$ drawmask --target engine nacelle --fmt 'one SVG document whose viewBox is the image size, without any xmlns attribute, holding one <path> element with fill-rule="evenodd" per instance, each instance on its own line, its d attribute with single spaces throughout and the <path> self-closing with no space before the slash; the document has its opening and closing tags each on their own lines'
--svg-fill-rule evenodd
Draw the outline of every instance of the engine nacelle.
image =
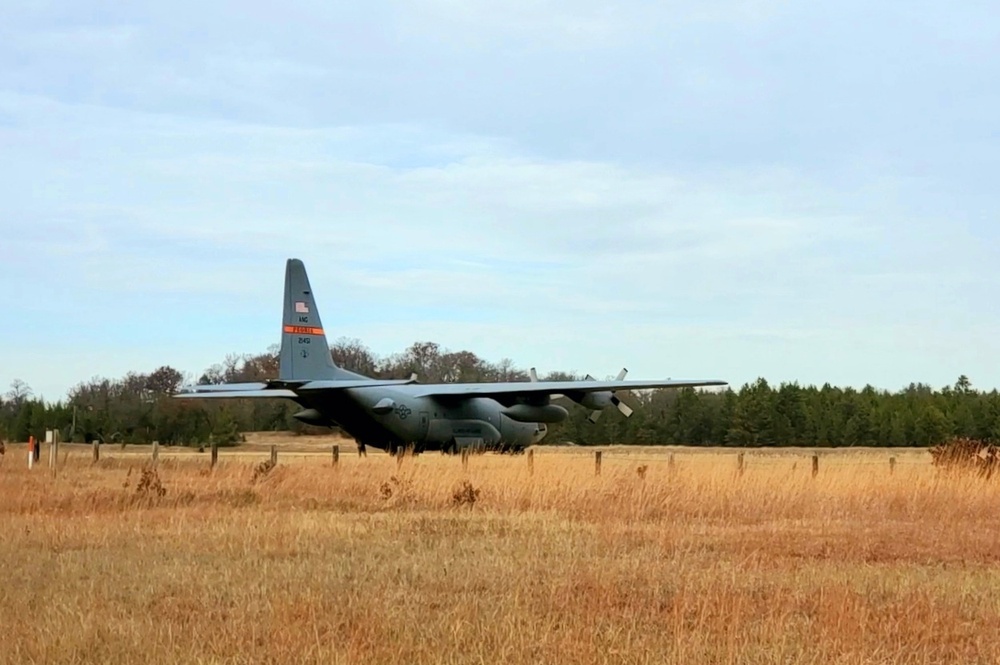
<svg viewBox="0 0 1000 665">
<path fill-rule="evenodd" d="M 578 399 L 573 400 L 584 407 L 591 410 L 598 411 L 604 409 L 613 405 L 613 393 L 610 391 L 595 392 L 585 393 Z"/>
<path fill-rule="evenodd" d="M 293 415 L 294 418 L 306 424 L 321 427 L 329 427 L 335 425 L 329 418 L 325 416 L 319 411 L 315 409 L 305 409 Z"/>
<path fill-rule="evenodd" d="M 519 422 L 528 423 L 558 423 L 564 421 L 568 416 L 568 411 L 561 406 L 553 404 L 541 405 L 517 404 L 512 406 L 504 408 L 501 413 L 511 419 Z"/>
</svg>

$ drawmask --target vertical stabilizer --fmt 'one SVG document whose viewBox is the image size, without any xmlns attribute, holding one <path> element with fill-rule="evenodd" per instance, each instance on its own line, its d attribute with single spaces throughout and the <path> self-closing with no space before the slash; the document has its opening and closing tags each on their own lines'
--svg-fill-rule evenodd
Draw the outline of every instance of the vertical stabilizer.
<svg viewBox="0 0 1000 665">
<path fill-rule="evenodd" d="M 279 375 L 280 380 L 331 380 L 340 378 L 338 369 L 332 360 L 327 340 L 304 265 L 300 259 L 288 259 L 286 267 L 284 298 L 284 308 L 280 356 Z"/>
</svg>

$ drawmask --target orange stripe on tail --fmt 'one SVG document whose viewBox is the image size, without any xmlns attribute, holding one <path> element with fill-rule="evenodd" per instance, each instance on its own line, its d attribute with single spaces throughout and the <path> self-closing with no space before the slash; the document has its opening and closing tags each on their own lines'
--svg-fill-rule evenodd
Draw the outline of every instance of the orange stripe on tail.
<svg viewBox="0 0 1000 665">
<path fill-rule="evenodd" d="M 285 325 L 283 329 L 285 333 L 303 335 L 313 335 L 320 336 L 324 335 L 324 331 L 322 328 Z"/>
</svg>

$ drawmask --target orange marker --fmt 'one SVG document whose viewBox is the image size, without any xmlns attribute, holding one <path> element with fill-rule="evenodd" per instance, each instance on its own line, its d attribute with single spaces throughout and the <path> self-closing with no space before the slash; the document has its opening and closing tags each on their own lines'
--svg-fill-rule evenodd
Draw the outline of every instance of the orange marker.
<svg viewBox="0 0 1000 665">
<path fill-rule="evenodd" d="M 286 325 L 284 328 L 284 333 L 303 335 L 313 335 L 320 336 L 324 335 L 324 330 L 321 328 Z"/>
</svg>

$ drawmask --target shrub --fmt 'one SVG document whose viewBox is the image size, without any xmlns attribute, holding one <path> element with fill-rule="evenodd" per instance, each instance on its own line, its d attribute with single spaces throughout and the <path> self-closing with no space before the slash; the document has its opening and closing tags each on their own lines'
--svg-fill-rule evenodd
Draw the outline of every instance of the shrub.
<svg viewBox="0 0 1000 665">
<path fill-rule="evenodd" d="M 453 505 L 460 506 L 464 505 L 473 506 L 480 496 L 480 489 L 476 488 L 466 479 L 453 493 L 452 498 Z"/>
<path fill-rule="evenodd" d="M 958 470 L 974 472 L 982 477 L 989 478 L 1000 468 L 1000 448 L 993 444 L 981 440 L 959 437 L 946 443 L 934 447 L 930 450 L 933 464 L 938 467 L 950 470 Z"/>
</svg>

